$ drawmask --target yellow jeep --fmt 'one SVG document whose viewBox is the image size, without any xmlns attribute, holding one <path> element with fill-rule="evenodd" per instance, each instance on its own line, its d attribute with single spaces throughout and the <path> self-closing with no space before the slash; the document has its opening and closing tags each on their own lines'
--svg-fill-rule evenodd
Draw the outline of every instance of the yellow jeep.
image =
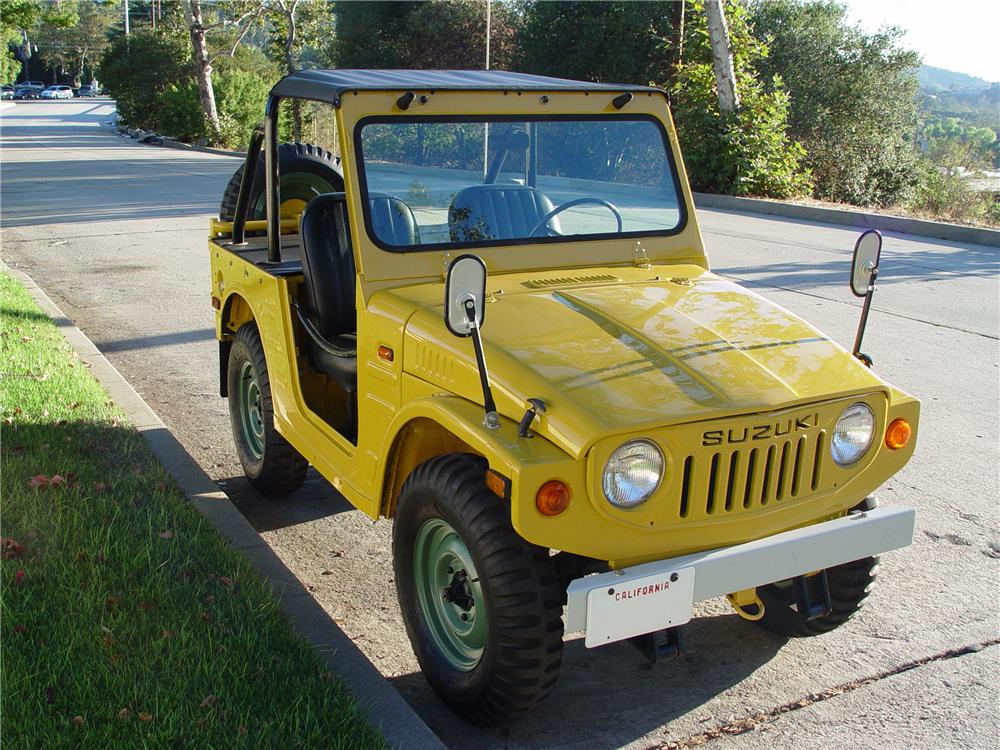
<svg viewBox="0 0 1000 750">
<path fill-rule="evenodd" d="M 872 493 L 911 457 L 920 404 L 875 375 L 859 346 L 877 271 L 881 237 L 867 231 L 856 245 L 850 286 L 866 303 L 853 354 L 780 306 L 710 272 L 665 93 L 655 88 L 588 83 L 502 72 L 313 70 L 290 74 L 274 86 L 245 161 L 231 181 L 209 241 L 223 397 L 228 395 L 236 446 L 246 474 L 259 492 L 277 496 L 296 490 L 310 464 L 356 507 L 374 519 L 392 518 L 396 591 L 412 645 L 429 684 L 460 714 L 478 722 L 503 722 L 532 710 L 551 692 L 560 664 L 564 632 L 583 632 L 588 648 L 628 639 L 652 659 L 676 654 L 694 602 L 726 595 L 741 616 L 790 637 L 822 634 L 848 621 L 871 590 L 878 554 L 911 543 L 915 512 L 908 508 L 876 508 Z M 335 133 L 328 149 L 278 141 L 285 111 L 318 103 L 328 112 L 309 126 Z"/>
</svg>

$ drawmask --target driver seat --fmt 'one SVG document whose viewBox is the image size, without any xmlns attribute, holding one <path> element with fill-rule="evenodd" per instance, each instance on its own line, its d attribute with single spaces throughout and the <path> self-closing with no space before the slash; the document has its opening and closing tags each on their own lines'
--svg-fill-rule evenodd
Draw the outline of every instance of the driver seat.
<svg viewBox="0 0 1000 750">
<path fill-rule="evenodd" d="M 512 184 L 481 184 L 461 189 L 454 197 L 448 212 L 449 234 L 452 242 L 470 242 L 488 240 L 506 240 L 527 238 L 545 215 L 555 208 L 546 195 L 534 187 Z M 547 223 L 551 230 L 559 231 L 558 219 L 554 218 Z"/>
<path fill-rule="evenodd" d="M 357 386 L 356 320 L 356 274 L 347 216 L 346 197 L 345 193 L 327 193 L 314 197 L 303 210 L 300 221 L 303 281 L 300 293 L 300 303 L 295 304 L 299 319 L 309 338 L 307 349 L 310 361 L 316 371 L 327 375 L 344 389 L 352 406 Z"/>
</svg>

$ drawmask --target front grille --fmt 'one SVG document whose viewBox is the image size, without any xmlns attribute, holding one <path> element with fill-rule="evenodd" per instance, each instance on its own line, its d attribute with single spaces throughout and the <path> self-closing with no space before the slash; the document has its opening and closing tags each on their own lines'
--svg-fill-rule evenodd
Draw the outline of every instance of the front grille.
<svg viewBox="0 0 1000 750">
<path fill-rule="evenodd" d="M 752 511 L 773 504 L 805 497 L 818 491 L 826 448 L 826 430 L 816 430 L 758 444 L 737 446 L 685 457 L 682 463 L 682 476 L 674 510 L 678 519 L 694 519 Z"/>
</svg>

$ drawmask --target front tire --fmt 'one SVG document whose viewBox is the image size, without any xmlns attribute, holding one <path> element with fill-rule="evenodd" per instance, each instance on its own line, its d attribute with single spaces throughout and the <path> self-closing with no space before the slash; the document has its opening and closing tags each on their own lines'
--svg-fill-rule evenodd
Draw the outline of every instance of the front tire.
<svg viewBox="0 0 1000 750">
<path fill-rule="evenodd" d="M 249 322 L 240 327 L 231 347 L 228 366 L 228 385 L 230 416 L 237 453 L 246 475 L 252 485 L 261 493 L 270 497 L 285 495 L 297 489 L 304 480 L 309 463 L 275 430 L 273 419 L 273 404 L 265 356 L 256 323 Z"/>
<path fill-rule="evenodd" d="M 485 486 L 486 461 L 477 455 L 451 454 L 431 459 L 414 470 L 404 484 L 393 526 L 393 551 L 396 588 L 409 639 L 428 683 L 462 717 L 481 724 L 502 724 L 534 711 L 548 696 L 556 680 L 561 661 L 562 641 L 562 590 L 558 573 L 547 549 L 532 545 L 517 535 L 511 524 L 509 508 Z"/>
</svg>

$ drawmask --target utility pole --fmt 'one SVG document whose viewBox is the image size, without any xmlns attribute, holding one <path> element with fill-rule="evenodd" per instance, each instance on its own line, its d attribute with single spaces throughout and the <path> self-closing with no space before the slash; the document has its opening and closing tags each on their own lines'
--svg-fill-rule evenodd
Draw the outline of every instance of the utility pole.
<svg viewBox="0 0 1000 750">
<path fill-rule="evenodd" d="M 491 0 L 486 0 L 486 32 L 485 55 L 485 70 L 490 70 L 490 48 L 491 26 Z M 489 123 L 484 123 L 484 160 L 483 167 L 484 181 L 488 171 L 488 159 Z"/>
<path fill-rule="evenodd" d="M 739 106 L 739 101 L 736 85 L 732 50 L 721 0 L 706 0 L 705 7 L 708 23 L 708 28 L 713 57 L 713 65 L 717 86 L 719 108 L 724 115 L 735 113 Z"/>
<path fill-rule="evenodd" d="M 123 0 L 124 10 L 124 28 L 125 34 L 127 37 L 130 33 L 129 5 L 129 0 Z"/>
</svg>

